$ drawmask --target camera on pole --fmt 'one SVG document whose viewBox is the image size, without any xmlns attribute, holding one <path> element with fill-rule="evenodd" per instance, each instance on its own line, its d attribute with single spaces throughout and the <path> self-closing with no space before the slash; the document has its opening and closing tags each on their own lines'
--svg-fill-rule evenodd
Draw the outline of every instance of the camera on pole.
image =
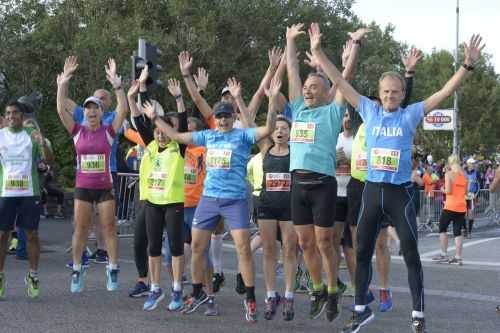
<svg viewBox="0 0 500 333">
<path fill-rule="evenodd" d="M 162 82 L 158 79 L 159 73 L 163 68 L 158 64 L 158 57 L 162 54 L 160 49 L 146 41 L 145 39 L 140 38 L 138 41 L 138 51 L 136 55 L 132 56 L 132 73 L 133 79 L 138 79 L 142 70 L 146 65 L 149 69 L 149 76 L 146 82 L 146 84 L 152 88 L 162 85 Z"/>
</svg>

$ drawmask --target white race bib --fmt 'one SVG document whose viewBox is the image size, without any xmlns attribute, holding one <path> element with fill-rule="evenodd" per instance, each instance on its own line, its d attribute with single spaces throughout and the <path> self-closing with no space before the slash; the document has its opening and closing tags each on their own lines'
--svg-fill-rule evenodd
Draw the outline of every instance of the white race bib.
<svg viewBox="0 0 500 333">
<path fill-rule="evenodd" d="M 400 156 L 400 150 L 389 149 L 383 148 L 372 148 L 371 152 L 370 163 L 372 169 L 375 170 L 394 172 L 398 172 L 399 168 Z"/>
<path fill-rule="evenodd" d="M 355 157 L 356 169 L 360 171 L 367 171 L 368 167 L 367 154 L 366 152 L 358 152 Z"/>
<path fill-rule="evenodd" d="M 266 191 L 273 192 L 278 191 L 282 191 L 289 192 L 291 187 L 291 174 L 289 173 L 266 173 Z"/>
<path fill-rule="evenodd" d="M 104 173 L 106 169 L 106 158 L 105 154 L 85 154 L 80 156 L 80 168 L 82 173 L 87 174 L 100 173 Z"/>
<path fill-rule="evenodd" d="M 207 153 L 206 162 L 207 168 L 216 169 L 223 169 L 225 170 L 230 169 L 231 165 L 232 150 L 228 149 L 208 149 Z"/>
<path fill-rule="evenodd" d="M 310 143 L 308 144 L 314 143 L 315 139 L 315 123 L 311 122 L 293 122 L 290 137 L 291 142 L 302 143 Z"/>
</svg>

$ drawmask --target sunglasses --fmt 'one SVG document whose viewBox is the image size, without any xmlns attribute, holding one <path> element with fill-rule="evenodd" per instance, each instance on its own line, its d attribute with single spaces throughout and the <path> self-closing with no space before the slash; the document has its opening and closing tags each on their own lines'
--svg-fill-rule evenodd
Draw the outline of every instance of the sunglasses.
<svg viewBox="0 0 500 333">
<path fill-rule="evenodd" d="M 218 119 L 227 118 L 225 119 L 232 118 L 232 114 L 230 113 L 220 113 L 214 116 L 216 117 L 214 118 Z"/>
</svg>

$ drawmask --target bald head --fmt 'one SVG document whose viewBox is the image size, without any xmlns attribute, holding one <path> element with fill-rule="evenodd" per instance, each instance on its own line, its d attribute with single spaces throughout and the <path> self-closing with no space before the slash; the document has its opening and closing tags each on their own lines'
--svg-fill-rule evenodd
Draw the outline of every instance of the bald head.
<svg viewBox="0 0 500 333">
<path fill-rule="evenodd" d="M 112 96 L 110 92 L 108 90 L 104 89 L 99 89 L 94 92 L 93 96 L 100 99 L 103 105 L 104 109 L 103 111 L 107 111 L 111 108 L 112 102 Z"/>
</svg>

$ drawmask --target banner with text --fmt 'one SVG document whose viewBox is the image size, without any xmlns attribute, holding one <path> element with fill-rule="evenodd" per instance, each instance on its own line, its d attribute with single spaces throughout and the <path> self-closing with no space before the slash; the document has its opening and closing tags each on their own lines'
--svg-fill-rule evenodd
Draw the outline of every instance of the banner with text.
<svg viewBox="0 0 500 333">
<path fill-rule="evenodd" d="M 429 112 L 424 118 L 423 126 L 424 130 L 444 130 L 453 131 L 455 124 L 455 114 L 454 109 L 440 109 Z"/>
</svg>

